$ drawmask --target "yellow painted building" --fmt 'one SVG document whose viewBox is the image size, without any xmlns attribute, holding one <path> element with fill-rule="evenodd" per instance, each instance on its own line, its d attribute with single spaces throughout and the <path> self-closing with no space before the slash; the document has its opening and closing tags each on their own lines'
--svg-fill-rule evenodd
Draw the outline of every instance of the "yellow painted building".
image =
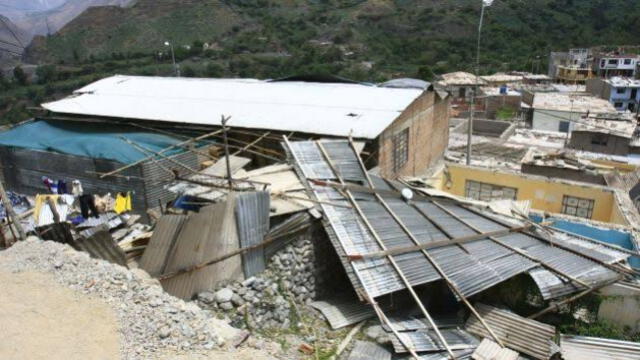
<svg viewBox="0 0 640 360">
<path fill-rule="evenodd" d="M 447 164 L 435 179 L 434 185 L 443 191 L 459 196 L 487 201 L 501 199 L 530 200 L 532 209 L 553 213 L 563 214 L 587 218 L 598 221 L 627 225 L 627 221 L 618 207 L 614 190 L 603 186 L 567 181 L 532 175 L 527 175 L 519 173 L 453 164 Z"/>
</svg>

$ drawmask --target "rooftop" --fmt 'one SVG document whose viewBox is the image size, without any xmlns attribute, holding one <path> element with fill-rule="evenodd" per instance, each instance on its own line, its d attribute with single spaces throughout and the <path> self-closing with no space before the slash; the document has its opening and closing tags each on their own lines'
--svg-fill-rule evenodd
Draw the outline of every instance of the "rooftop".
<svg viewBox="0 0 640 360">
<path fill-rule="evenodd" d="M 229 125 L 234 127 L 296 132 L 345 137 L 351 135 L 356 138 L 374 139 L 399 116 L 401 112 L 423 93 L 423 89 L 381 87 L 361 84 L 341 83 L 319 83 L 296 81 L 273 82 L 253 79 L 208 79 L 128 76 L 116 75 L 93 83 L 74 92 L 72 96 L 58 101 L 42 104 L 44 108 L 55 113 L 133 119 L 220 126 L 221 115 L 232 116 Z"/>
<path fill-rule="evenodd" d="M 481 77 L 477 79 L 475 75 L 467 72 L 463 72 L 459 71 L 461 72 L 456 72 L 444 74 L 441 75 L 442 79 L 439 83 L 444 86 L 455 85 L 485 85 L 486 83 Z"/>
<path fill-rule="evenodd" d="M 533 80 L 551 80 L 551 79 L 548 75 L 542 74 L 530 74 L 524 76 L 524 79 Z"/>
<path fill-rule="evenodd" d="M 518 82 L 522 81 L 523 77 L 523 76 L 516 75 L 512 75 L 501 73 L 496 73 L 496 74 L 485 76 L 481 76 L 481 79 L 488 82 Z"/>
<path fill-rule="evenodd" d="M 616 110 L 611 103 L 606 100 L 590 96 L 582 96 L 557 93 L 536 93 L 535 96 L 532 107 L 535 109 L 582 113 L 596 113 L 600 114 L 607 113 L 616 113 Z"/>
<path fill-rule="evenodd" d="M 615 87 L 640 87 L 640 80 L 635 79 L 631 78 L 617 77 L 612 77 L 612 78 L 604 80 L 606 82 L 611 85 Z"/>
</svg>

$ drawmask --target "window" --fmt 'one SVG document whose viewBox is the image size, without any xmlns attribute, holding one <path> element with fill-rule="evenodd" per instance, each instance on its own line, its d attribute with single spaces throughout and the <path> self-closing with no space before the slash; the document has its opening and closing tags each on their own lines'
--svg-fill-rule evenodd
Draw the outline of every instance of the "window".
<svg viewBox="0 0 640 360">
<path fill-rule="evenodd" d="M 626 93 L 626 88 L 616 88 L 616 93 L 618 94 L 622 94 Z"/>
<path fill-rule="evenodd" d="M 570 122 L 566 121 L 559 121 L 559 127 L 558 131 L 567 133 L 569 132 L 569 128 Z"/>
<path fill-rule="evenodd" d="M 562 211 L 563 214 L 590 219 L 593 216 L 594 200 L 575 197 L 565 195 L 563 198 Z"/>
<path fill-rule="evenodd" d="M 622 108 L 624 104 L 621 102 L 615 102 L 614 105 L 615 108 Z"/>
<path fill-rule="evenodd" d="M 609 135 L 605 134 L 596 133 L 592 135 L 591 140 L 591 144 L 595 145 L 606 146 L 608 142 L 608 136 Z"/>
<path fill-rule="evenodd" d="M 624 64 L 626 65 L 630 65 L 632 63 L 632 59 L 624 59 Z"/>
<path fill-rule="evenodd" d="M 606 63 L 606 60 L 602 59 L 604 60 L 601 60 L 600 67 L 605 67 Z"/>
<path fill-rule="evenodd" d="M 393 164 L 394 172 L 398 171 L 406 164 L 408 160 L 409 150 L 409 128 L 407 128 L 396 134 L 393 138 Z"/>
<path fill-rule="evenodd" d="M 616 59 L 610 59 L 608 62 L 609 65 L 616 65 L 618 64 L 618 60 Z"/>
<path fill-rule="evenodd" d="M 465 186 L 465 196 L 472 199 L 484 201 L 501 200 L 507 199 L 508 200 L 516 200 L 517 196 L 517 189 L 498 185 L 467 180 Z"/>
</svg>

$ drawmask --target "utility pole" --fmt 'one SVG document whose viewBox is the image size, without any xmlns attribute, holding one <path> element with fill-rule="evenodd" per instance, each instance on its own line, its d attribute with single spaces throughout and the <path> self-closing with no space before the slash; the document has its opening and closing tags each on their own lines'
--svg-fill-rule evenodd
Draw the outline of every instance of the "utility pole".
<svg viewBox="0 0 640 360">
<path fill-rule="evenodd" d="M 176 77 L 180 77 L 180 70 L 178 65 L 176 62 L 175 53 L 174 49 L 173 44 L 168 41 L 167 41 L 163 44 L 166 46 L 170 47 L 172 58 L 173 65 L 174 69 L 174 73 Z"/>
<path fill-rule="evenodd" d="M 477 45 L 476 54 L 475 75 L 475 79 L 474 90 L 472 93 L 470 108 L 470 115 L 468 123 L 467 145 L 466 158 L 466 164 L 470 166 L 471 162 L 472 140 L 473 126 L 476 98 L 478 90 L 479 75 L 480 59 L 480 55 L 481 35 L 484 16 L 485 7 L 490 6 L 493 2 L 493 0 L 482 0 L 482 4 L 479 24 L 478 28 Z"/>
<path fill-rule="evenodd" d="M 227 175 L 229 190 L 233 192 L 233 181 L 231 172 L 230 159 L 228 139 L 228 127 L 226 126 L 227 122 L 232 118 L 230 117 L 225 117 L 223 114 L 221 117 L 221 123 L 223 128 L 223 132 L 224 146 L 226 163 Z"/>
</svg>

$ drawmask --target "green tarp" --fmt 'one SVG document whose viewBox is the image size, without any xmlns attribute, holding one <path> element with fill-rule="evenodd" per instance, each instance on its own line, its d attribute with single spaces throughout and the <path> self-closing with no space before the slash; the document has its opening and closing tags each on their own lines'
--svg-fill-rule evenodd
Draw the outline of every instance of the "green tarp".
<svg viewBox="0 0 640 360">
<path fill-rule="evenodd" d="M 168 136 L 151 132 L 140 131 L 136 128 L 132 127 L 82 122 L 34 120 L 18 126 L 0 134 L 0 146 L 5 146 L 35 150 L 48 151 L 97 159 L 106 159 L 129 164 L 145 158 L 149 155 L 127 143 L 122 137 L 126 138 L 143 147 L 155 151 L 159 151 L 177 143 L 182 140 Z M 179 148 L 173 151 L 164 154 L 171 155 L 184 151 Z"/>
</svg>

